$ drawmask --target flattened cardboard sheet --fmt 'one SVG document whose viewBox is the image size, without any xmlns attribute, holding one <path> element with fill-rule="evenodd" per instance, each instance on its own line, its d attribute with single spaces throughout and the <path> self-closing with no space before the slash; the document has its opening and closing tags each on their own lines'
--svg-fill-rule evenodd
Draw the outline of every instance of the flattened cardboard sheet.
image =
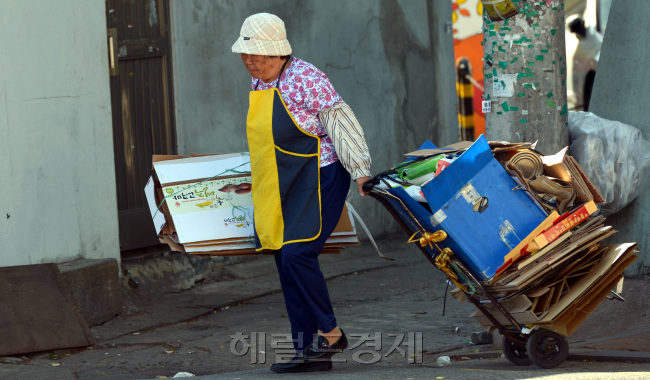
<svg viewBox="0 0 650 380">
<path fill-rule="evenodd" d="M 569 307 L 575 301 L 589 290 L 589 288 L 595 285 L 597 281 L 607 273 L 608 276 L 615 276 L 621 273 L 625 268 L 620 269 L 620 263 L 624 261 L 633 253 L 636 243 L 626 243 L 613 246 L 608 246 L 608 250 L 602 260 L 568 292 L 565 296 L 561 298 L 559 302 L 550 309 L 548 314 L 545 316 L 544 321 L 552 321 Z M 609 271 L 615 267 L 619 267 L 620 271 Z"/>
<path fill-rule="evenodd" d="M 210 178 L 217 176 L 229 176 L 251 171 L 250 164 L 250 158 L 247 154 L 241 153 L 210 155 L 177 159 L 158 156 L 154 160 L 153 165 L 159 180 L 163 186 L 172 183 Z"/>
<path fill-rule="evenodd" d="M 434 156 L 440 154 L 444 154 L 453 153 L 464 150 L 468 149 L 472 145 L 473 141 L 462 141 L 450 145 L 445 147 L 433 149 L 425 149 L 419 150 L 404 154 L 405 157 L 417 157 Z"/>
</svg>

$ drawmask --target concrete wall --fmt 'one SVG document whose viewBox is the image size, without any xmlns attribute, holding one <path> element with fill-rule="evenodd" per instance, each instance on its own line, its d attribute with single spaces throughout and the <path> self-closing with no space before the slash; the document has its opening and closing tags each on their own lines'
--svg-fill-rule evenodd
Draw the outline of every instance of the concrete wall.
<svg viewBox="0 0 650 380">
<path fill-rule="evenodd" d="M 77 258 L 119 258 L 119 250 L 113 153 L 110 95 L 107 56 L 105 2 L 101 1 L 69 0 L 28 2 L 9 0 L 0 0 L 0 191 L 0 266 L 6 266 L 68 261 Z"/>
<path fill-rule="evenodd" d="M 238 36 L 242 23 L 247 16 L 261 11 L 276 14 L 284 20 L 295 56 L 314 64 L 326 73 L 337 90 L 354 111 L 363 126 L 373 160 L 373 174 L 389 169 L 393 164 L 402 160 L 402 154 L 414 150 L 427 138 L 440 146 L 457 141 L 458 137 L 452 36 L 445 31 L 445 22 L 451 19 L 451 1 L 380 0 L 358 2 L 342 0 L 321 1 L 293 0 L 245 1 L 210 0 L 172 0 L 174 72 L 179 152 L 183 154 L 247 151 L 245 127 L 250 79 L 238 55 L 231 52 L 231 47 Z M 391 217 L 375 200 L 357 198 L 353 202 L 374 234 L 397 229 Z"/>
<path fill-rule="evenodd" d="M 614 0 L 610 11 L 607 32 L 604 38 L 602 49 L 589 110 L 599 116 L 607 119 L 620 121 L 642 130 L 645 139 L 650 141 L 650 109 L 647 104 L 647 67 L 650 60 L 650 50 L 646 48 L 650 43 L 650 35 L 645 31 L 650 19 L 650 13 L 638 11 L 647 7 L 647 2 L 640 0 Z M 620 212 L 607 219 L 618 232 L 611 240 L 617 242 L 639 242 L 639 259 L 625 272 L 631 274 L 650 273 L 650 198 L 650 192 L 646 189 L 638 198 Z"/>
</svg>

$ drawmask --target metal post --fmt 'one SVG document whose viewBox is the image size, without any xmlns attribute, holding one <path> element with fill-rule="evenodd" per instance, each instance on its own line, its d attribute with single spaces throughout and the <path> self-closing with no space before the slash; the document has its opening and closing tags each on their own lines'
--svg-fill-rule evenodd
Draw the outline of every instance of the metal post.
<svg viewBox="0 0 650 380">
<path fill-rule="evenodd" d="M 456 65 L 457 79 L 458 107 L 458 114 L 460 137 L 460 141 L 474 141 L 474 121 L 473 98 L 474 91 L 470 80 L 472 73 L 471 62 L 465 57 L 460 57 L 457 61 Z"/>
</svg>

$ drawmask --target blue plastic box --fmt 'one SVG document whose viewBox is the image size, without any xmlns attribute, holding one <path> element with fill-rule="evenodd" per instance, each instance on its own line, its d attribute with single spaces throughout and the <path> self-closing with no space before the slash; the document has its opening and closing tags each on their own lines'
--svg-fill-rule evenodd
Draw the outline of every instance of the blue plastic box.
<svg viewBox="0 0 650 380">
<path fill-rule="evenodd" d="M 504 257 L 544 220 L 548 216 L 538 203 L 532 199 L 528 193 L 518 185 L 493 155 L 485 138 L 482 134 L 463 154 L 433 180 L 421 188 L 432 212 L 431 223 L 435 230 L 442 229 L 448 234 L 448 238 L 440 244 L 451 249 L 479 280 L 489 280 L 503 263 Z"/>
</svg>

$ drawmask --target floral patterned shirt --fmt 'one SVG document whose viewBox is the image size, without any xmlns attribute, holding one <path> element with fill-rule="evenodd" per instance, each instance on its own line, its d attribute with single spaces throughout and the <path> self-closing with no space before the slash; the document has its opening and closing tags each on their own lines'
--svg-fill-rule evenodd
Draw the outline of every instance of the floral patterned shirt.
<svg viewBox="0 0 650 380">
<path fill-rule="evenodd" d="M 319 113 L 330 108 L 341 99 L 325 74 L 313 65 L 298 58 L 292 58 L 291 62 L 280 78 L 280 93 L 289 111 L 300 128 L 309 133 L 320 136 L 321 168 L 339 160 L 331 140 L 318 117 Z M 277 84 L 277 79 L 269 83 L 265 83 L 252 77 L 252 90 L 263 90 L 275 88 Z"/>
</svg>

